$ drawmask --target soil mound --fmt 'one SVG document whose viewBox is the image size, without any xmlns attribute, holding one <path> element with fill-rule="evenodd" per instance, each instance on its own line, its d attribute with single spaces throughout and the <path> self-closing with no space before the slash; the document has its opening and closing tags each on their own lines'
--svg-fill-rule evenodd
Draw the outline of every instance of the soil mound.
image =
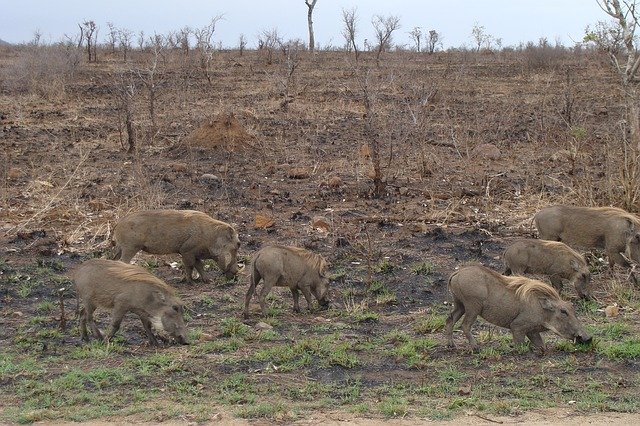
<svg viewBox="0 0 640 426">
<path fill-rule="evenodd" d="M 233 113 L 226 113 L 217 116 L 204 123 L 185 138 L 185 142 L 188 146 L 209 149 L 221 148 L 230 151 L 246 150 L 252 147 L 256 138 L 247 132 L 236 118 Z"/>
</svg>

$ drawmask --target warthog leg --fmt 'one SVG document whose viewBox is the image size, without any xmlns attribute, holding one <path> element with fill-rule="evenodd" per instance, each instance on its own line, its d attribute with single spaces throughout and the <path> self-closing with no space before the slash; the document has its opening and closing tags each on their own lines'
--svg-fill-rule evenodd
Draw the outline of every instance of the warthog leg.
<svg viewBox="0 0 640 426">
<path fill-rule="evenodd" d="M 464 305 L 458 300 L 454 300 L 454 309 L 448 317 L 446 322 L 445 333 L 447 337 L 447 347 L 454 347 L 453 336 L 453 329 L 456 322 L 464 315 L 465 311 Z"/>
</svg>

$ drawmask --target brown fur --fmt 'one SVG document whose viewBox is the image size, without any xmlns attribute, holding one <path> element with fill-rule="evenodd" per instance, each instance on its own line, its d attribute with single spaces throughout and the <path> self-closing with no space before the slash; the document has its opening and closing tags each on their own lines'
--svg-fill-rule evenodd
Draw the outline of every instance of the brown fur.
<svg viewBox="0 0 640 426">
<path fill-rule="evenodd" d="M 324 274 L 326 270 L 327 264 L 326 260 L 322 256 L 312 252 L 303 248 L 292 246 L 273 246 L 278 247 L 291 251 L 304 259 L 309 266 L 320 274 Z"/>
<path fill-rule="evenodd" d="M 250 284 L 245 297 L 244 317 L 249 317 L 249 304 L 259 282 L 263 280 L 263 285 L 259 295 L 260 304 L 262 313 L 266 315 L 266 298 L 272 287 L 289 287 L 293 296 L 295 312 L 299 312 L 299 291 L 303 293 L 310 310 L 312 306 L 312 294 L 322 306 L 327 306 L 329 302 L 326 298 L 329 280 L 325 275 L 326 263 L 325 259 L 321 256 L 299 247 L 274 245 L 263 247 L 254 255 Z"/>
<path fill-rule="evenodd" d="M 238 273 L 237 262 L 237 252 L 240 244 L 237 233 L 229 224 L 212 218 L 203 212 L 188 210 L 149 210 L 132 213 L 121 219 L 114 229 L 113 238 L 115 245 L 115 254 L 114 258 L 129 263 L 138 251 L 142 250 L 152 254 L 166 254 L 177 253 L 181 254 L 185 270 L 186 281 L 191 282 L 194 267 L 198 272 L 203 282 L 208 281 L 205 277 L 203 259 L 214 259 L 221 270 L 230 278 Z"/>
<path fill-rule="evenodd" d="M 534 223 L 540 235 L 540 239 L 556 241 L 561 241 L 569 245 L 587 248 L 604 248 L 609 259 L 609 263 L 612 268 L 614 264 L 628 267 L 628 263 L 620 253 L 625 252 L 629 236 L 640 230 L 640 219 L 634 215 L 618 208 L 610 207 L 583 207 L 559 205 L 547 207 L 539 211 L 534 217 Z"/>
<path fill-rule="evenodd" d="M 92 259 L 85 262 L 75 269 L 72 276 L 76 286 L 78 301 L 82 300 L 82 308 L 80 316 L 80 328 L 83 341 L 88 341 L 87 324 L 96 338 L 102 338 L 102 334 L 94 322 L 93 315 L 96 308 L 111 309 L 111 324 L 104 341 L 109 341 L 116 333 L 124 316 L 130 311 L 140 318 L 151 345 L 159 345 L 152 331 L 152 326 L 162 334 L 165 333 L 182 343 L 187 343 L 185 324 L 182 317 L 183 307 L 173 288 L 141 267 L 113 260 L 99 259 Z"/>
<path fill-rule="evenodd" d="M 453 328 L 456 322 L 464 316 L 462 327 L 465 335 L 473 348 L 477 348 L 477 344 L 471 332 L 471 326 L 479 315 L 490 323 L 510 329 L 513 335 L 514 343 L 522 344 L 527 336 L 535 349 L 544 350 L 544 344 L 540 332 L 551 330 L 565 338 L 586 341 L 591 339 L 576 318 L 571 304 L 562 300 L 557 291 L 545 283 L 523 277 L 505 277 L 490 269 L 480 265 L 471 265 L 459 268 L 449 279 L 449 288 L 454 300 L 454 308 L 447 320 L 445 330 L 448 345 L 453 347 Z"/>
<path fill-rule="evenodd" d="M 583 256 L 562 242 L 533 239 L 522 239 L 511 244 L 505 251 L 503 256 L 506 265 L 505 276 L 513 273 L 518 275 L 527 274 L 542 274 L 548 276 L 555 289 L 561 291 L 564 279 L 569 280 L 574 286 L 579 296 L 583 298 L 589 298 L 589 289 L 590 273 L 589 268 Z"/>
</svg>

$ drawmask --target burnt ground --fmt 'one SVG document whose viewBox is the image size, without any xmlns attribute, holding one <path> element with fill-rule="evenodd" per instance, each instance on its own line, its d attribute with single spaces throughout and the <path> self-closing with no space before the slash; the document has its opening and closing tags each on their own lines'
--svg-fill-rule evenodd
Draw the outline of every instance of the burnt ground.
<svg viewBox="0 0 640 426">
<path fill-rule="evenodd" d="M 148 113 L 149 95 L 140 81 L 132 102 L 139 147 L 128 154 L 116 69 L 144 68 L 149 57 L 141 53 L 126 67 L 117 56 L 81 66 L 61 92 L 40 94 L 10 85 L 13 67 L 23 59 L 21 51 L 7 48 L 0 57 L 6 85 L 0 100 L 3 157 L 1 206 L 0 333 L 4 421 L 115 419 L 207 421 L 215 418 L 216 409 L 237 417 L 289 421 L 336 411 L 367 417 L 410 416 L 444 420 L 468 412 L 517 416 L 532 410 L 558 407 L 577 412 L 612 411 L 636 412 L 635 390 L 638 384 L 638 295 L 625 270 L 608 271 L 596 255 L 590 255 L 596 301 L 580 303 L 571 287 L 563 290 L 599 343 L 591 348 L 579 347 L 547 334 L 548 352 L 543 358 L 511 346 L 509 333 L 479 321 L 474 328 L 484 348 L 478 354 L 469 353 L 462 335 L 456 333 L 457 351 L 445 348 L 441 330 L 448 311 L 447 276 L 461 264 L 475 261 L 501 271 L 503 249 L 514 239 L 536 235 L 529 224 L 535 210 L 552 203 L 625 206 L 620 172 L 620 144 L 615 138 L 622 109 L 616 81 L 603 59 L 592 53 L 552 53 L 540 64 L 522 52 L 481 55 L 456 53 L 422 56 L 406 53 L 388 54 L 379 69 L 370 58 L 355 66 L 343 53 L 322 52 L 316 57 L 301 55 L 297 74 L 288 78 L 284 58 L 268 64 L 262 52 L 220 52 L 211 84 L 199 74 L 196 59 L 169 54 L 158 82 L 155 132 Z M 175 287 L 185 302 L 194 345 L 187 347 L 148 348 L 139 320 L 128 317 L 112 352 L 81 344 L 73 313 L 76 298 L 67 274 L 84 259 L 109 255 L 109 233 L 120 216 L 144 208 L 198 209 L 234 225 L 241 236 L 241 261 L 247 265 L 253 252 L 268 243 L 297 244 L 326 256 L 333 274 L 331 310 L 293 314 L 289 291 L 275 290 L 266 319 L 253 306 L 250 320 L 239 317 L 248 277 L 226 282 L 214 268 L 209 271 L 214 283 L 185 285 L 177 256 L 138 255 L 135 259 Z M 373 192 L 371 148 L 378 144 L 385 190 L 377 197 Z M 107 366 L 121 377 L 67 384 L 69 370 L 89 375 Z M 58 290 L 62 288 L 68 325 L 61 333 Z M 368 87 L 374 110 L 364 110 L 363 83 Z M 616 304 L 620 315 L 605 318 L 604 308 Z M 313 227 L 314 217 L 322 215 L 327 227 Z M 56 383 L 56 391 L 33 383 Z M 107 325 L 108 314 L 99 314 L 100 325 Z"/>
</svg>

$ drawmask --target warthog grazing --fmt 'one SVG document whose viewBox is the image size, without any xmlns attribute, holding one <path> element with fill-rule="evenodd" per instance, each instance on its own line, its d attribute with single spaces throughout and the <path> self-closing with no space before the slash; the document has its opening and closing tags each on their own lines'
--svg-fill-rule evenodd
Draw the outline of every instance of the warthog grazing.
<svg viewBox="0 0 640 426">
<path fill-rule="evenodd" d="M 553 285 L 559 292 L 562 288 L 562 280 L 565 279 L 573 283 L 580 298 L 587 298 L 589 294 L 588 289 L 590 278 L 590 273 L 587 263 L 582 255 L 565 244 L 561 242 L 532 239 L 524 239 L 514 243 L 507 248 L 504 254 L 506 268 L 505 275 L 515 274 L 520 275 L 528 273 L 548 275 Z"/>
<path fill-rule="evenodd" d="M 102 259 L 92 259 L 81 264 L 72 274 L 77 290 L 77 297 L 83 301 L 80 317 L 80 328 L 83 341 L 88 341 L 87 326 L 88 322 L 95 337 L 102 339 L 102 335 L 94 321 L 93 314 L 97 307 L 112 309 L 110 328 L 103 340 L 109 341 L 119 329 L 122 319 L 127 312 L 132 312 L 140 318 L 151 345 L 157 346 L 158 343 L 152 331 L 152 326 L 162 336 L 167 335 L 182 344 L 187 344 L 187 335 L 183 317 L 183 305 L 175 295 L 174 290 L 160 279 L 138 266 L 117 261 Z"/>
<path fill-rule="evenodd" d="M 570 245 L 587 248 L 604 248 L 608 257 L 610 267 L 616 264 L 628 267 L 628 263 L 621 254 L 625 252 L 629 239 L 640 230 L 640 220 L 636 216 L 621 209 L 609 207 L 587 207 L 561 206 L 546 207 L 534 215 L 534 222 L 541 239 L 556 241 L 561 241 Z M 638 258 L 633 258 L 636 262 L 640 261 Z"/>
<path fill-rule="evenodd" d="M 128 263 L 138 251 L 142 250 L 152 254 L 162 254 L 179 253 L 182 257 L 187 282 L 192 283 L 193 267 L 197 270 L 203 282 L 208 282 L 204 274 L 203 259 L 214 259 L 219 267 L 229 279 L 238 273 L 237 258 L 237 253 L 240 244 L 237 233 L 229 224 L 212 218 L 206 214 L 198 211 L 186 210 L 150 210 L 133 213 L 120 220 L 114 229 L 113 240 L 115 244 L 115 258 Z"/>
<path fill-rule="evenodd" d="M 282 287 L 289 287 L 293 296 L 295 312 L 300 312 L 299 303 L 299 289 L 303 293 L 310 311 L 312 307 L 312 291 L 321 306 L 325 307 L 329 305 L 327 298 L 329 279 L 325 274 L 326 262 L 323 257 L 301 248 L 289 246 L 274 246 L 265 246 L 257 252 L 253 259 L 250 285 L 245 298 L 244 316 L 248 318 L 250 301 L 260 280 L 264 280 L 263 286 L 259 294 L 259 298 L 262 314 L 266 314 L 266 297 L 273 286 Z"/>
<path fill-rule="evenodd" d="M 544 344 L 540 333 L 549 330 L 570 340 L 587 343 L 592 340 L 576 317 L 572 304 L 562 300 L 554 288 L 542 282 L 522 277 L 506 277 L 488 268 L 478 265 L 471 265 L 462 268 L 449 277 L 449 287 L 454 299 L 454 309 L 446 321 L 446 333 L 448 346 L 453 347 L 453 326 L 464 315 L 462 329 L 472 348 L 477 350 L 477 343 L 471 333 L 471 326 L 479 315 L 490 323 L 511 329 L 515 345 L 523 344 L 525 336 L 529 339 L 534 349 L 544 352 Z"/>
</svg>

